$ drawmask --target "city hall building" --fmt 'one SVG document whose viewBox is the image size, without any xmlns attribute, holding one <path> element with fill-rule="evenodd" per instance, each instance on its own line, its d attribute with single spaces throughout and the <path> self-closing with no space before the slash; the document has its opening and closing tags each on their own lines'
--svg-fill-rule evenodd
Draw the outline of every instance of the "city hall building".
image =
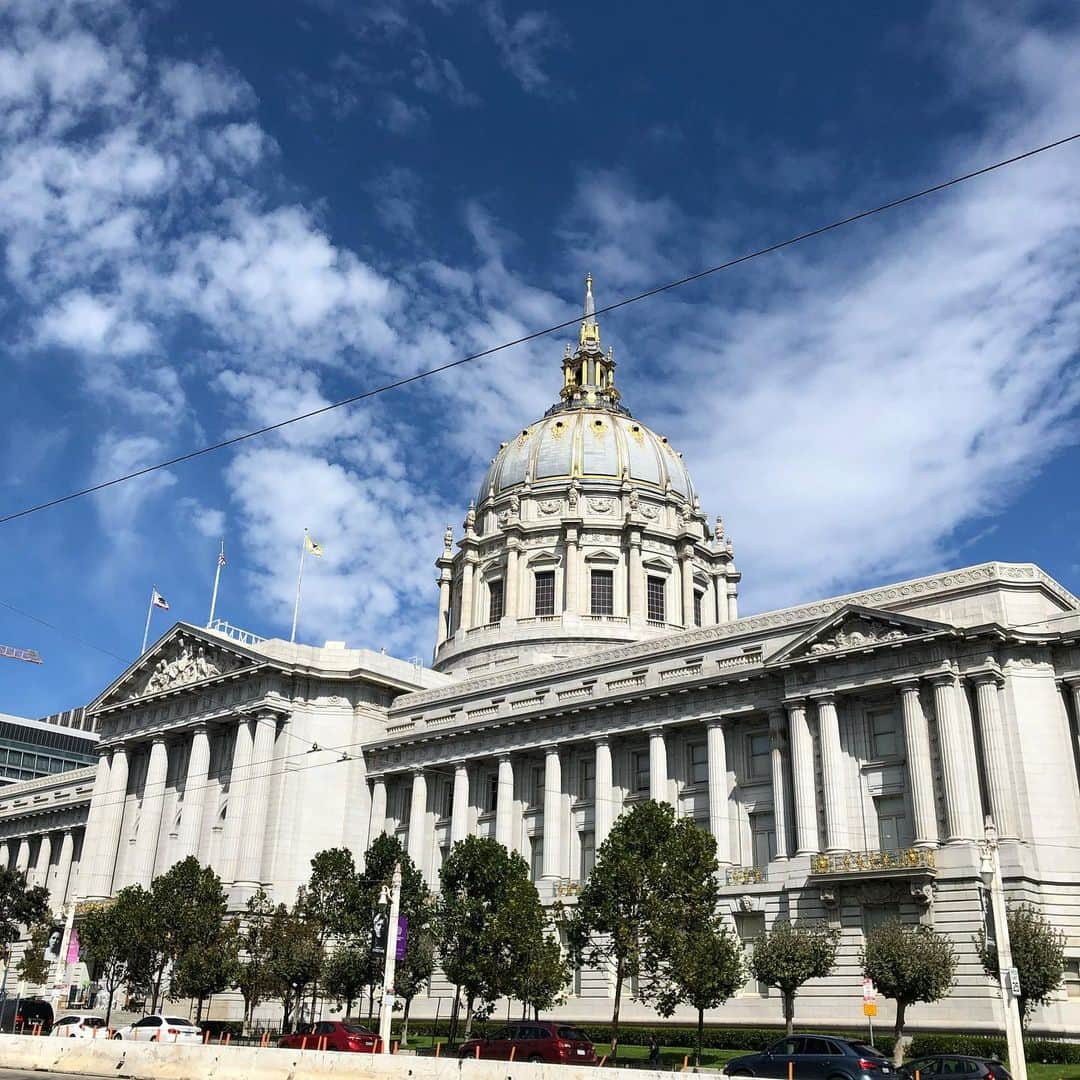
<svg viewBox="0 0 1080 1080">
<path fill-rule="evenodd" d="M 49 888 L 59 923 L 69 930 L 82 902 L 100 901 L 133 882 L 145 885 L 177 860 L 193 854 L 220 874 L 238 911 L 259 886 L 291 903 L 316 851 L 343 844 L 359 858 L 380 832 L 397 836 L 433 887 L 452 844 L 470 833 L 492 837 L 525 856 L 543 901 L 572 904 L 616 818 L 641 799 L 664 801 L 714 835 L 722 870 L 723 909 L 746 947 L 778 917 L 823 919 L 842 930 L 842 952 L 832 977 L 807 985 L 796 1007 L 800 1023 L 853 1026 L 863 1023 L 859 952 L 867 930 L 888 917 L 930 926 L 952 937 L 961 961 L 950 998 L 909 1010 L 911 1026 L 987 1030 L 1001 1027 L 1001 999 L 981 969 L 973 940 L 983 925 L 979 852 L 986 814 L 996 823 L 1007 895 L 1036 905 L 1066 934 L 1069 970 L 1055 1000 L 1035 1013 L 1031 1029 L 1056 1034 L 1080 1031 L 1080 601 L 1033 564 L 989 563 L 769 612 L 740 616 L 734 548 L 719 519 L 706 517 L 680 452 L 623 406 L 611 350 L 603 349 L 589 291 L 577 348 L 566 350 L 557 402 L 498 449 L 456 536 L 448 528 L 437 558 L 436 645 L 432 669 L 333 641 L 317 648 L 259 637 L 222 624 L 207 629 L 179 622 L 86 708 L 99 739 L 97 764 L 0 788 L 0 864 L 15 864 Z M 580 971 L 559 1014 L 585 1021 L 609 1018 L 614 988 L 607 970 Z M 779 1023 L 779 995 L 753 982 L 709 1019 L 732 1023 Z M 447 1013 L 452 988 L 437 975 L 413 1015 Z M 85 978 L 85 969 L 58 958 L 49 994 Z M 655 1019 L 646 1006 L 629 1003 L 624 1018 Z"/>
</svg>

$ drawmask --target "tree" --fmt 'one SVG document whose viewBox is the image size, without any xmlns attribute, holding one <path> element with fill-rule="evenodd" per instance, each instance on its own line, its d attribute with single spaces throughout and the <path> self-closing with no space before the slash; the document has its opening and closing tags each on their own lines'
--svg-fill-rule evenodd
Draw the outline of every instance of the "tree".
<svg viewBox="0 0 1080 1080">
<path fill-rule="evenodd" d="M 170 998 L 192 998 L 196 1000 L 196 1023 L 202 1020 L 203 1001 L 235 984 L 240 944 L 240 932 L 237 920 L 229 920 L 220 925 L 214 938 L 203 942 L 199 948 L 189 948 L 182 953 L 176 962 L 170 982 Z"/>
<path fill-rule="evenodd" d="M 529 918 L 528 907 L 521 902 L 525 884 L 536 894 L 523 858 L 491 838 L 470 836 L 455 844 L 440 871 L 441 891 L 437 901 L 435 921 L 437 946 L 445 974 L 466 996 L 466 1038 L 470 1035 L 476 1002 L 491 1003 L 511 989 L 515 943 L 527 935 L 520 924 L 523 914 Z"/>
<path fill-rule="evenodd" d="M 659 968 L 663 976 L 654 995 L 657 1011 L 666 1018 L 671 1016 L 679 1005 L 686 1004 L 697 1010 L 698 1022 L 695 1064 L 700 1066 L 705 1010 L 718 1007 L 735 995 L 746 981 L 741 946 L 721 917 L 714 912 L 704 917 L 669 919 L 662 931 L 654 931 L 647 956 L 648 966 Z"/>
<path fill-rule="evenodd" d="M 52 930 L 52 923 L 39 923 L 32 928 L 30 938 L 17 967 L 19 977 L 32 985 L 41 985 L 48 980 L 49 964 L 45 957 L 45 953 Z"/>
<path fill-rule="evenodd" d="M 839 942 L 839 931 L 819 922 L 793 923 L 785 919 L 777 919 L 770 930 L 762 934 L 755 941 L 749 968 L 756 979 L 781 990 L 787 1034 L 793 1034 L 795 997 L 800 987 L 809 979 L 827 977 L 834 966 Z"/>
<path fill-rule="evenodd" d="M 80 947 L 86 961 L 107 994 L 105 1025 L 108 1026 L 116 990 L 129 981 L 133 942 L 131 928 L 142 915 L 141 909 L 143 890 L 136 887 L 122 889 L 113 901 L 94 906 L 83 915 L 79 924 Z"/>
<path fill-rule="evenodd" d="M 1018 1001 L 1021 1023 L 1025 1027 L 1032 1010 L 1050 999 L 1060 986 L 1065 966 L 1064 944 L 1066 939 L 1031 905 L 1009 905 L 1007 909 L 1007 921 L 1013 964 L 1017 969 L 1020 985 Z M 1000 980 L 997 949 L 984 935 L 980 945 L 980 958 L 987 974 L 996 981 Z"/>
<path fill-rule="evenodd" d="M 300 910 L 312 929 L 318 942 L 320 961 L 325 955 L 331 938 L 341 939 L 356 932 L 358 915 L 362 907 L 361 884 L 352 853 L 346 848 L 333 848 L 318 852 L 311 860 L 311 873 L 308 883 L 300 892 Z M 313 1017 L 317 1006 L 319 973 L 311 980 L 312 992 L 311 1008 Z"/>
<path fill-rule="evenodd" d="M 50 915 L 48 890 L 39 886 L 28 887 L 25 872 L 6 867 L 0 870 L 0 956 L 6 963 L 10 955 L 10 946 L 20 939 L 21 927 L 41 923 Z"/>
<path fill-rule="evenodd" d="M 270 926 L 275 908 L 261 887 L 246 903 L 246 912 L 239 934 L 239 947 L 240 955 L 234 969 L 232 985 L 241 992 L 244 1002 L 243 1026 L 245 1031 L 249 1028 L 253 1011 L 272 990 L 272 976 L 269 966 L 270 944 Z"/>
<path fill-rule="evenodd" d="M 527 1008 L 532 1008 L 537 1019 L 541 1011 L 545 1011 L 560 1003 L 563 992 L 572 977 L 571 969 L 557 938 L 549 934 L 544 934 L 538 940 L 531 943 L 527 954 L 516 968 L 512 996 L 523 1003 L 523 1019 Z"/>
<path fill-rule="evenodd" d="M 347 945 L 335 949 L 323 963 L 322 978 L 323 991 L 340 1004 L 344 1004 L 346 1019 L 351 1015 L 354 1002 L 363 995 L 364 988 L 369 985 L 368 976 L 369 950 L 357 945 Z"/>
<path fill-rule="evenodd" d="M 595 865 L 566 924 L 572 959 L 575 965 L 614 966 L 615 988 L 612 1021 L 612 1058 L 617 1056 L 622 991 L 627 980 L 637 979 L 643 972 L 642 959 L 650 928 L 671 917 L 671 912 L 710 912 L 715 905 L 715 842 L 687 818 L 677 823 L 671 805 L 650 801 L 639 804 L 618 819 L 598 852 Z M 658 989 L 645 986 L 643 996 L 654 996 Z"/>
<path fill-rule="evenodd" d="M 271 992 L 283 1001 L 283 1029 L 290 1030 L 293 1007 L 302 1005 L 304 991 L 318 976 L 322 961 L 322 950 L 315 930 L 303 914 L 300 899 L 291 910 L 281 903 L 274 911 L 267 930 L 267 965 Z"/>
<path fill-rule="evenodd" d="M 894 1059 L 898 1065 L 902 1060 L 906 1007 L 917 1002 L 935 1002 L 946 996 L 952 986 L 957 962 L 954 948 L 945 937 L 924 926 L 905 926 L 898 920 L 891 920 L 876 927 L 868 934 L 860 961 L 865 976 L 871 979 L 882 994 L 896 1002 Z"/>
</svg>

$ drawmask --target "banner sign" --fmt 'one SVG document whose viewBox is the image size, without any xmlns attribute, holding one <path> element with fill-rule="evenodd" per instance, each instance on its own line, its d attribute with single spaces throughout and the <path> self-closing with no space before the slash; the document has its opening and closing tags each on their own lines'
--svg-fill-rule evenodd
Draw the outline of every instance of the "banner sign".
<svg viewBox="0 0 1080 1080">
<path fill-rule="evenodd" d="M 397 927 L 395 953 L 395 958 L 398 962 L 405 958 L 407 948 L 408 932 L 408 916 L 399 916 Z"/>
</svg>

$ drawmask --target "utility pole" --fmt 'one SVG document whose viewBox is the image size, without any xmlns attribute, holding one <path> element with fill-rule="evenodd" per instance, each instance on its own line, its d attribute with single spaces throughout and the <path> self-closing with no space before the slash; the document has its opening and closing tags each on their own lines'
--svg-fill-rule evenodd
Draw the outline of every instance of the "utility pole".
<svg viewBox="0 0 1080 1080">
<path fill-rule="evenodd" d="M 1007 915 L 998 846 L 998 834 L 992 816 L 986 815 L 984 841 L 981 847 L 980 875 L 990 894 L 993 928 L 999 975 L 999 989 L 1004 1009 L 1009 1068 L 1015 1080 L 1028 1080 L 1018 999 L 1020 988 L 1016 970 L 1013 966 L 1007 919 Z"/>
<path fill-rule="evenodd" d="M 390 904 L 384 965 L 383 990 L 380 1012 L 380 1027 L 379 1032 L 383 1053 L 390 1053 L 390 1044 L 392 1008 L 395 1001 L 394 988 L 398 926 L 402 877 L 400 864 L 395 863 L 390 892 Z M 1026 1076 L 1016 1078 L 1016 1080 L 1026 1080 Z"/>
</svg>

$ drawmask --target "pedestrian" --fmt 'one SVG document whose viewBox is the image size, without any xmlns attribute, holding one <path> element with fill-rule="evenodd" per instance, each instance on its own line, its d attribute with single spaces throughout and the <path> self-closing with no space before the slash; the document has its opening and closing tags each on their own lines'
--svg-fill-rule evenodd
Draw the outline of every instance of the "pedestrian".
<svg viewBox="0 0 1080 1080">
<path fill-rule="evenodd" d="M 655 1033 L 650 1033 L 648 1044 L 649 1055 L 648 1060 L 649 1066 L 654 1069 L 659 1067 L 659 1062 L 660 1046 Z"/>
</svg>

